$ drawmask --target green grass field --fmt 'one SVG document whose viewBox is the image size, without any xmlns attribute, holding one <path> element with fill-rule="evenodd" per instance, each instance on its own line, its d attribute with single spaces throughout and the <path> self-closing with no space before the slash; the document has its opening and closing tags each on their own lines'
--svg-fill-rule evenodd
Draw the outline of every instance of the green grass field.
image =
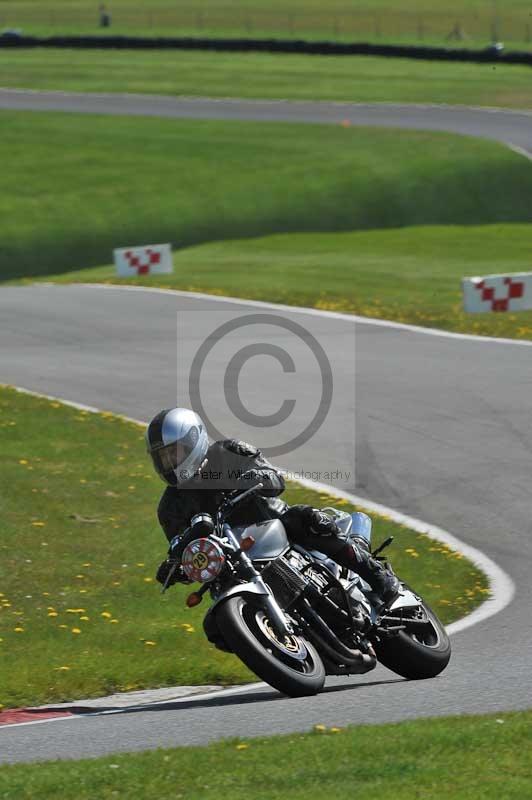
<svg viewBox="0 0 532 800">
<path fill-rule="evenodd" d="M 483 46 L 494 37 L 516 46 L 529 47 L 532 37 L 528 3 L 523 0 L 496 4 L 487 0 L 451 0 L 443 6 L 433 0 L 413 0 L 400 6 L 387 0 L 361 3 L 333 0 L 325 7 L 316 0 L 290 0 L 286 2 L 258 0 L 231 2 L 227 0 L 177 3 L 168 0 L 134 3 L 130 0 L 114 0 L 107 5 L 112 14 L 112 26 L 102 32 L 119 34 L 172 35 L 291 37 L 347 40 L 413 42 Z M 0 0 L 0 24 L 9 27 L 21 27 L 29 33 L 99 33 L 97 7 L 86 0 L 57 1 Z M 460 30 L 460 39 L 456 41 L 447 37 L 457 24 Z"/>
<path fill-rule="evenodd" d="M 127 755 L 114 755 L 93 760 L 0 767 L 0 796 L 5 800 L 56 800 L 85 800 L 135 797 L 144 800 L 169 796 L 194 800 L 246 800 L 251 797 L 260 800 L 306 800 L 318 790 L 340 800 L 351 800 L 355 795 L 377 797 L 381 800 L 430 800 L 442 796 L 454 800 L 523 800 L 532 794 L 531 711 L 476 717 L 460 717 L 404 722 L 400 724 L 341 729 L 317 724 L 315 731 L 270 738 L 224 741 L 205 747 L 188 747 Z"/>
<path fill-rule="evenodd" d="M 114 247 L 169 240 L 178 249 L 195 244 L 287 232 L 328 232 L 424 225 L 473 225 L 531 221 L 532 195 L 532 164 L 498 144 L 444 134 L 360 129 L 335 126 L 189 121 L 137 118 L 111 118 L 79 115 L 1 112 L 2 140 L 0 144 L 0 215 L 2 219 L 2 241 L 0 247 L 0 275 L 4 280 L 50 274 L 108 263 Z"/>
<path fill-rule="evenodd" d="M 363 102 L 442 103 L 532 108 L 532 84 L 530 68 L 522 66 L 467 64 L 358 57 L 347 58 L 288 55 L 163 51 L 101 51 L 97 53 L 85 50 L 7 50 L 0 50 L 0 83 L 3 87 L 92 92 L 117 92 L 218 97 L 277 98 Z"/>
<path fill-rule="evenodd" d="M 109 414 L 91 414 L 2 387 L 0 394 L 2 441 L 2 540 L 0 544 L 0 705 L 8 707 L 80 698 L 155 686 L 210 683 L 233 684 L 255 679 L 236 658 L 215 650 L 205 639 L 201 625 L 207 604 L 191 611 L 183 605 L 190 588 L 176 586 L 162 597 L 153 576 L 166 551 L 166 541 L 158 526 L 155 510 L 164 485 L 151 470 L 140 427 Z M 399 574 L 425 596 L 445 622 L 460 618 L 489 595 L 485 576 L 467 560 L 445 546 L 381 518 L 375 518 L 374 542 L 382 541 L 391 531 L 397 539 L 389 553 Z M 285 496 L 288 502 L 349 507 L 348 503 L 290 484 Z"/>
</svg>

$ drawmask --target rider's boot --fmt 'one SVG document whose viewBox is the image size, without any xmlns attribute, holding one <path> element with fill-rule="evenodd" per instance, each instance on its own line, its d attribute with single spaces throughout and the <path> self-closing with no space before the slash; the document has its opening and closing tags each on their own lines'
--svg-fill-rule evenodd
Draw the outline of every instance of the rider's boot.
<svg viewBox="0 0 532 800">
<path fill-rule="evenodd" d="M 372 557 L 367 548 L 354 544 L 346 543 L 340 551 L 334 555 L 334 559 L 338 564 L 354 571 L 371 586 L 372 590 L 381 598 L 383 608 L 390 606 L 399 594 L 401 584 L 389 565 L 385 565 L 380 561 Z"/>
</svg>

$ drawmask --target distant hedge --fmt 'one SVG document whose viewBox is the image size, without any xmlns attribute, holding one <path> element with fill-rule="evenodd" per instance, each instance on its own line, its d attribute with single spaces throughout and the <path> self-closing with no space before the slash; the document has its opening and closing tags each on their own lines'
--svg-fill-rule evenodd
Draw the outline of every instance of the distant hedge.
<svg viewBox="0 0 532 800">
<path fill-rule="evenodd" d="M 517 51 L 505 52 L 494 45 L 481 50 L 399 45 L 382 45 L 363 43 L 314 42 L 300 40 L 217 38 L 135 37 L 125 36 L 58 36 L 44 37 L 24 36 L 8 32 L 0 36 L 0 47 L 31 47 L 117 49 L 169 49 L 247 52 L 290 53 L 319 55 L 358 55 L 445 61 L 532 65 L 532 52 Z"/>
</svg>

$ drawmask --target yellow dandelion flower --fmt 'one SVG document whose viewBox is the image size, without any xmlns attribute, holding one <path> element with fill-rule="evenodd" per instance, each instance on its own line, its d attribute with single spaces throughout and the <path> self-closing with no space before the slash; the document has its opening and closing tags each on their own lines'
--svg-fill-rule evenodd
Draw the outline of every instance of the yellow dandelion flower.
<svg viewBox="0 0 532 800">
<path fill-rule="evenodd" d="M 110 612 L 106 611 L 102 612 L 101 611 L 101 616 L 105 618 L 111 618 L 112 616 L 112 614 Z"/>
<path fill-rule="evenodd" d="M 80 616 L 80 620 L 83 621 L 88 621 L 91 619 L 87 616 L 85 615 L 81 615 L 83 616 Z"/>
<path fill-rule="evenodd" d="M 144 562 L 140 562 L 136 564 L 138 567 L 143 567 L 145 566 Z"/>
<path fill-rule="evenodd" d="M 240 751 L 243 750 L 250 748 L 249 747 L 249 745 L 245 743 L 240 743 L 236 745 L 236 749 Z"/>
<path fill-rule="evenodd" d="M 59 628 L 66 629 L 68 626 L 65 624 L 61 624 L 60 623 Z"/>
<path fill-rule="evenodd" d="M 151 577 L 145 577 L 144 580 L 144 582 L 150 583 L 153 582 L 153 578 Z"/>
<path fill-rule="evenodd" d="M 157 642 L 145 640 L 144 643 L 147 646 L 155 646 Z"/>
<path fill-rule="evenodd" d="M 58 612 L 54 611 L 49 611 L 47 615 L 49 617 L 56 617 L 58 616 Z"/>
<path fill-rule="evenodd" d="M 14 630 L 16 632 L 24 632 L 25 629 L 23 627 L 17 626 L 19 627 L 15 627 Z"/>
<path fill-rule="evenodd" d="M 118 619 L 111 619 L 110 622 L 111 624 L 115 624 L 118 623 Z"/>
<path fill-rule="evenodd" d="M 45 522 L 41 521 L 35 521 L 31 523 L 33 527 L 34 526 L 37 527 L 41 527 L 45 526 Z"/>
<path fill-rule="evenodd" d="M 29 462 L 25 459 L 19 459 L 19 461 L 18 463 L 22 465 L 27 465 L 28 463 Z"/>
<path fill-rule="evenodd" d="M 326 730 L 326 726 L 322 724 L 318 724 L 314 725 L 314 731 L 319 732 L 325 732 Z"/>
<path fill-rule="evenodd" d="M 62 666 L 55 668 L 55 671 L 69 671 L 71 668 L 69 666 L 65 665 L 63 666 Z"/>
<path fill-rule="evenodd" d="M 81 630 L 79 628 L 75 627 L 71 629 L 71 632 L 74 634 L 80 634 L 81 632 Z"/>
<path fill-rule="evenodd" d="M 332 733 L 340 733 L 342 730 L 342 728 L 336 727 L 332 727 L 328 730 Z"/>
<path fill-rule="evenodd" d="M 91 562 L 88 562 L 81 565 L 86 568 L 87 567 L 88 567 L 92 566 Z"/>
</svg>

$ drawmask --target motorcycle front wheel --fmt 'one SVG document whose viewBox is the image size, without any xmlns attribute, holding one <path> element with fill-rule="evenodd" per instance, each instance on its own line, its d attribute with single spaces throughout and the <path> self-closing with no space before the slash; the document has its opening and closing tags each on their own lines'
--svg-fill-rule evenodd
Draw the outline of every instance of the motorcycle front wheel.
<svg viewBox="0 0 532 800">
<path fill-rule="evenodd" d="M 278 637 L 269 621 L 266 611 L 255 604 L 248 602 L 244 596 L 230 597 L 216 612 L 216 620 L 221 634 L 231 649 L 257 676 L 282 693 L 292 697 L 314 695 L 322 689 L 325 679 L 325 668 L 316 650 L 308 641 L 297 635 Z"/>
</svg>

